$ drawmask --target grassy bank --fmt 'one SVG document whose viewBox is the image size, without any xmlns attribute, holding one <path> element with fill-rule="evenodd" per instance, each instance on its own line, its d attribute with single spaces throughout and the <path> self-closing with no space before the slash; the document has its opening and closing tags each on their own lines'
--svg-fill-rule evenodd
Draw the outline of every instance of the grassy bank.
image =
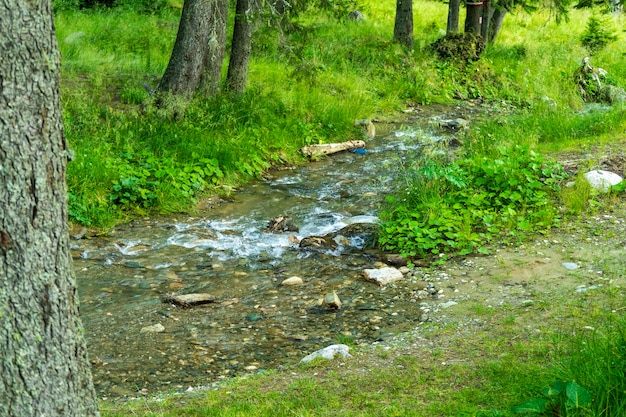
<svg viewBox="0 0 626 417">
<path fill-rule="evenodd" d="M 582 105 L 571 77 L 585 53 L 578 39 L 584 30 L 588 12 L 576 12 L 568 23 L 556 26 L 545 12 L 531 15 L 520 13 L 508 17 L 499 41 L 488 50 L 480 61 L 465 66 L 439 61 L 427 47 L 440 36 L 445 24 L 446 5 L 433 2 L 419 2 L 415 18 L 416 50 L 410 54 L 390 41 L 393 30 L 393 4 L 372 4 L 363 9 L 368 18 L 366 22 L 337 22 L 313 11 L 282 39 L 273 28 L 262 27 L 256 35 L 247 93 L 239 97 L 221 95 L 214 99 L 196 98 L 181 120 L 169 120 L 151 107 L 149 89 L 154 88 L 165 69 L 175 37 L 180 8 L 164 5 L 155 13 L 145 14 L 131 8 L 89 11 L 60 9 L 55 16 L 62 59 L 62 95 L 66 134 L 76 157 L 68 169 L 71 220 L 88 226 L 107 227 L 135 215 L 166 213 L 188 210 L 203 195 L 227 192 L 273 166 L 303 162 L 297 149 L 307 144 L 350 140 L 362 134 L 353 124 L 354 119 L 390 115 L 407 105 L 451 102 L 456 98 L 477 99 L 534 109 L 547 95 L 566 113 Z M 594 56 L 592 64 L 606 68 L 618 85 L 625 85 L 626 58 L 619 47 L 621 38 Z M 614 26 L 623 25 L 623 17 L 612 17 Z"/>
</svg>

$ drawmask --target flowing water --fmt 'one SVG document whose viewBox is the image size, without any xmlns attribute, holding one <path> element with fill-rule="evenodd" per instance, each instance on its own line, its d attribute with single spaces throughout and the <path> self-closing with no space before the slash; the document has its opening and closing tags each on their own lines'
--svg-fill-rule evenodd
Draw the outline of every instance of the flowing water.
<svg viewBox="0 0 626 417">
<path fill-rule="evenodd" d="M 365 243 L 360 238 L 340 239 L 336 251 L 310 252 L 298 248 L 289 235 L 263 232 L 269 221 L 278 216 L 289 216 L 300 228 L 295 237 L 319 236 L 336 231 L 349 224 L 376 222 L 381 202 L 392 187 L 397 173 L 424 144 L 441 139 L 418 128 L 398 128 L 367 142 L 367 154 L 342 152 L 297 169 L 274 172 L 272 178 L 251 184 L 234 195 L 231 202 L 219 205 L 194 217 L 163 218 L 138 221 L 117 228 L 106 238 L 84 239 L 74 243 L 73 252 L 84 323 L 96 388 L 101 397 L 136 396 L 138 391 L 149 392 L 207 384 L 225 378 L 276 367 L 293 362 L 322 347 L 347 340 L 357 343 L 368 343 L 415 327 L 420 319 L 420 282 L 411 278 L 383 288 L 362 278 L 362 269 L 379 267 L 377 260 L 359 250 Z M 163 295 L 171 294 L 211 293 L 216 302 L 186 309 L 162 302 Z M 326 309 L 319 301 L 334 290 L 344 305 L 338 310 Z M 283 286 L 280 282 L 295 275 L 303 279 L 303 286 Z M 147 331 L 146 327 L 162 325 L 161 332 Z"/>
</svg>

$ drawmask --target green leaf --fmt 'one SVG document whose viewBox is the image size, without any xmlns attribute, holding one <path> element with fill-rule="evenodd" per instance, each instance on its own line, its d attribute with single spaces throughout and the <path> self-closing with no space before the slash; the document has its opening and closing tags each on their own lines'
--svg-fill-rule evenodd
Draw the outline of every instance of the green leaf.
<svg viewBox="0 0 626 417">
<path fill-rule="evenodd" d="M 543 412 L 547 409 L 548 401 L 544 399 L 536 398 L 537 399 L 532 399 L 512 408 L 512 412 L 520 414 L 527 413 L 536 413 L 538 414 Z"/>
<path fill-rule="evenodd" d="M 545 387 L 542 391 L 543 394 L 549 397 L 557 396 L 563 392 L 565 391 L 566 383 L 563 381 L 556 381 L 549 387 Z"/>
<path fill-rule="evenodd" d="M 592 399 L 590 393 L 586 389 L 572 381 L 569 381 L 566 386 L 567 406 L 575 408 L 585 407 L 591 404 Z"/>
</svg>

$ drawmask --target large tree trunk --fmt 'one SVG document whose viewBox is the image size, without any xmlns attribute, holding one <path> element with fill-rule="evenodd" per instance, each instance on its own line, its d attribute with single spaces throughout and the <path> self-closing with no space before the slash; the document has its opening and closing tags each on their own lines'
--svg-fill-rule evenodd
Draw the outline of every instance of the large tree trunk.
<svg viewBox="0 0 626 417">
<path fill-rule="evenodd" d="M 228 90 L 235 93 L 241 93 L 245 92 L 247 81 L 253 31 L 254 27 L 254 16 L 256 13 L 256 7 L 255 0 L 237 0 L 236 7 L 236 12 L 233 31 L 231 51 L 227 75 L 226 85 Z"/>
<path fill-rule="evenodd" d="M 467 9 L 465 24 L 464 28 L 466 33 L 470 33 L 474 35 L 480 35 L 481 31 L 483 8 L 483 2 L 478 0 L 466 2 L 466 11 Z"/>
<path fill-rule="evenodd" d="M 458 33 L 459 29 L 460 10 L 460 6 L 461 0 L 449 0 L 448 16 L 446 34 L 447 35 Z"/>
<path fill-rule="evenodd" d="M 212 2 L 205 0 L 185 0 L 183 7 L 182 14 L 174 47 L 166 70 L 157 88 L 158 104 L 162 107 L 166 107 L 170 104 L 169 97 L 174 96 L 180 97 L 185 101 L 191 98 L 200 81 L 209 39 Z"/>
<path fill-rule="evenodd" d="M 412 0 L 396 0 L 396 11 L 394 29 L 394 40 L 405 46 L 408 49 L 412 50 L 414 45 L 414 37 L 412 4 Z"/>
<path fill-rule="evenodd" d="M 0 48 L 3 58 L 0 62 L 0 203 L 0 347 L 0 416 L 99 416 L 79 314 L 78 303 L 69 250 L 67 196 L 65 181 L 68 152 L 63 134 L 59 92 L 59 55 L 55 35 L 50 1 L 34 1 L 0 0 Z"/>
<path fill-rule="evenodd" d="M 226 33 L 228 21 L 228 0 L 213 0 L 212 11 L 212 16 L 210 24 L 208 45 L 204 60 L 204 66 L 200 81 L 199 92 L 206 96 L 215 96 L 219 90 L 221 81 L 222 69 L 225 53 L 226 37 Z"/>
</svg>

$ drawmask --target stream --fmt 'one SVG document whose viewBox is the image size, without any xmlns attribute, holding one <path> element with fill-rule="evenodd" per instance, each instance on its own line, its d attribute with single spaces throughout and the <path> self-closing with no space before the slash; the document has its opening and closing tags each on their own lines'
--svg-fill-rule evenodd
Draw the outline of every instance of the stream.
<svg viewBox="0 0 626 417">
<path fill-rule="evenodd" d="M 293 238 L 327 235 L 353 223 L 375 223 L 384 196 L 391 191 L 400 169 L 427 143 L 437 142 L 445 136 L 432 120 L 464 116 L 450 112 L 439 116 L 425 115 L 405 126 L 377 125 L 378 135 L 366 143 L 366 154 L 341 152 L 299 168 L 272 172 L 269 179 L 257 181 L 234 193 L 231 200 L 196 215 L 145 219 L 117 227 L 107 236 L 71 242 L 83 320 L 96 390 L 101 398 L 126 398 L 166 390 L 182 390 L 243 374 L 278 368 L 287 363 L 295 363 L 310 353 L 334 343 L 368 344 L 418 326 L 424 304 L 424 283 L 409 275 L 405 280 L 383 287 L 362 278 L 363 269 L 382 267 L 379 261 L 361 250 L 366 242 L 358 237 L 337 239 L 338 249 L 319 252 L 300 249 Z M 210 293 L 216 302 L 185 309 L 162 301 L 166 294 Z M 279 216 L 289 216 L 299 228 L 299 232 L 269 233 L 264 231 L 270 220 Z M 333 290 L 343 303 L 340 309 L 325 308 L 320 301 Z M 304 280 L 301 286 L 280 285 L 285 279 L 296 276 Z"/>
</svg>

